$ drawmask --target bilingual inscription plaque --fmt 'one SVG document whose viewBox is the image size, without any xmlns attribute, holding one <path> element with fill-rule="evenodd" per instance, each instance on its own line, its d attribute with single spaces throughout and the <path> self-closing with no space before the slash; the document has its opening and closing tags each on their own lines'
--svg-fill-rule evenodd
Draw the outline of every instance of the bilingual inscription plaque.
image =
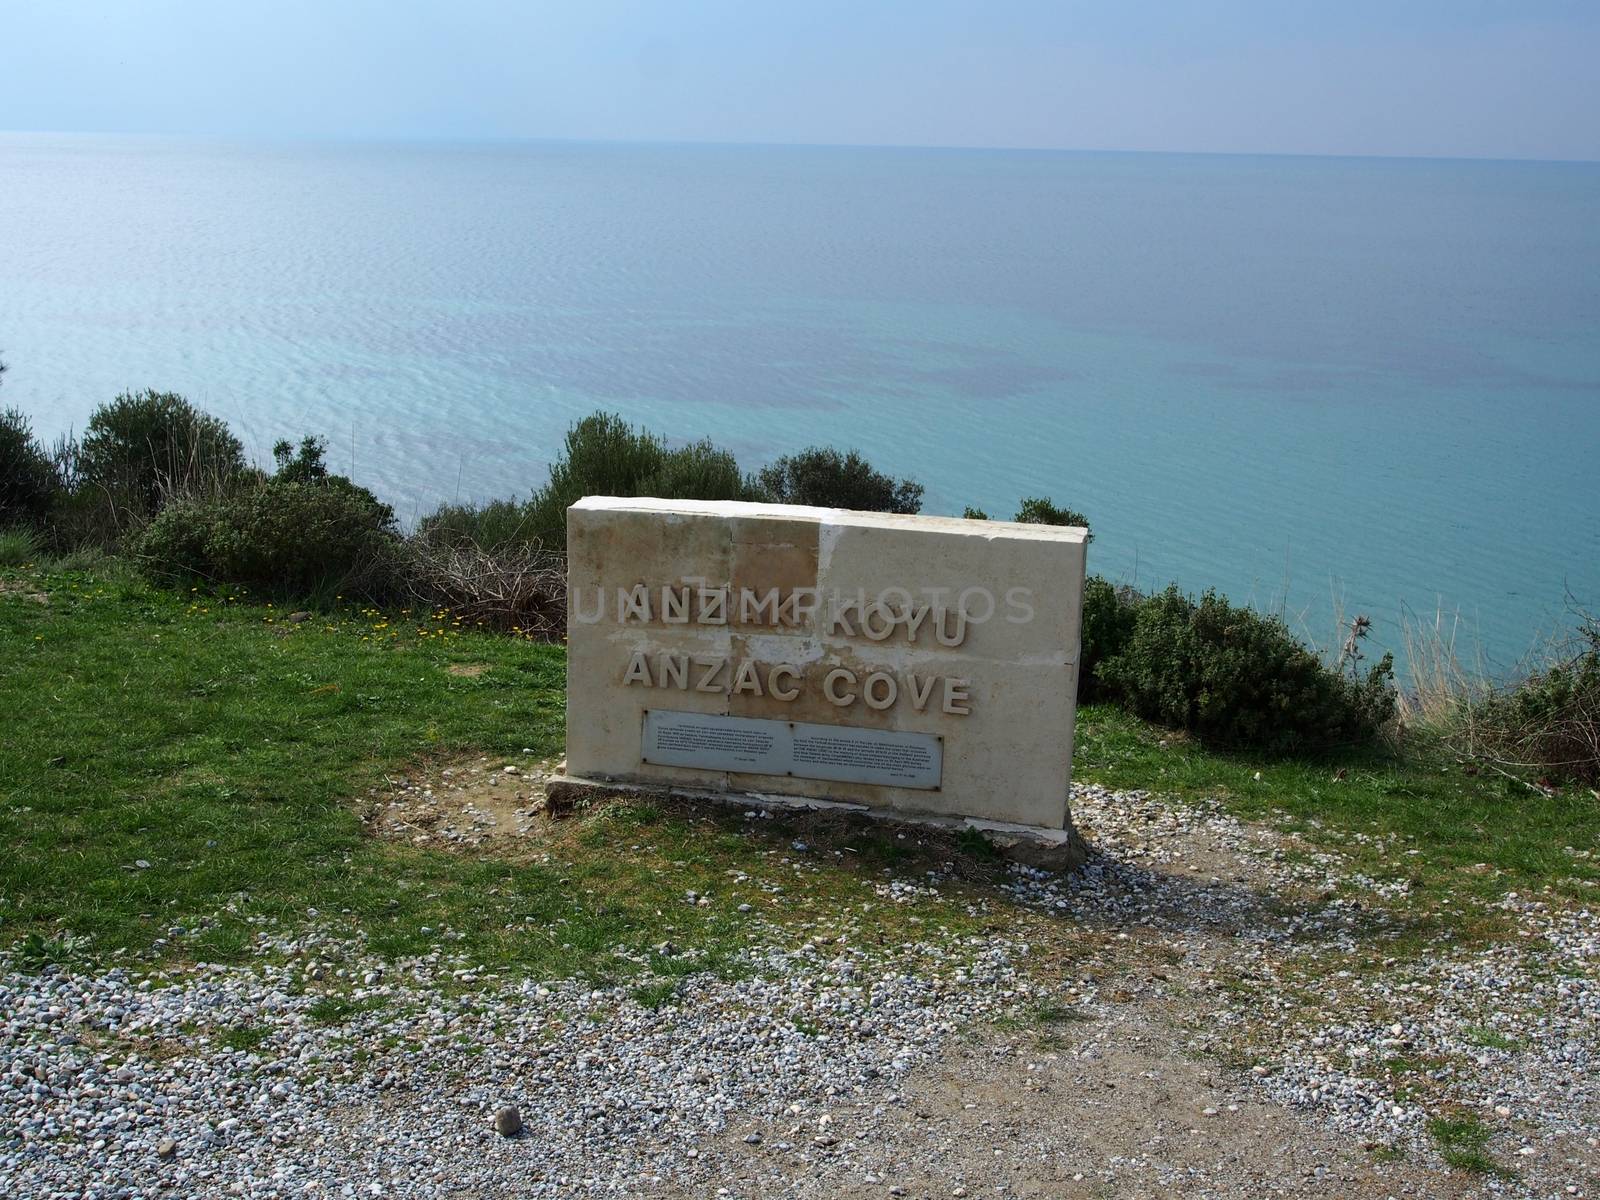
<svg viewBox="0 0 1600 1200">
<path fill-rule="evenodd" d="M 942 769 L 942 743 L 939 735 L 663 710 L 647 710 L 644 715 L 641 757 L 644 764 L 759 774 L 773 777 L 824 780 L 925 790 L 939 789 Z"/>
<path fill-rule="evenodd" d="M 642 761 L 647 764 L 786 776 L 791 770 L 793 736 L 788 722 L 748 719 L 701 713 L 649 710 L 644 715 Z"/>
</svg>

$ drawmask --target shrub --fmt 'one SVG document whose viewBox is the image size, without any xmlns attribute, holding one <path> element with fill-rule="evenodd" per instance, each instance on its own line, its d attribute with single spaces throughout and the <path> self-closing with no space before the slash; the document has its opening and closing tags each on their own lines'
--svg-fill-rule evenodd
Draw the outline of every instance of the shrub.
<svg viewBox="0 0 1600 1200">
<path fill-rule="evenodd" d="M 656 470 L 639 481 L 636 492 L 619 493 L 659 497 L 710 500 L 742 500 L 756 498 L 756 487 L 743 476 L 732 454 L 717 447 L 707 439 L 665 451 Z"/>
<path fill-rule="evenodd" d="M 431 547 L 471 547 L 491 551 L 513 546 L 532 546 L 553 551 L 565 551 L 567 507 L 587 495 L 743 501 L 758 496 L 754 486 L 742 475 L 732 454 L 706 440 L 670 448 L 662 438 L 630 426 L 616 414 L 597 413 L 581 420 L 568 430 L 563 450 L 551 468 L 548 481 L 523 504 L 497 500 L 482 506 L 445 505 L 421 523 L 420 532 Z"/>
<path fill-rule="evenodd" d="M 1197 603 L 1173 587 L 1139 602 L 1130 639 L 1115 656 L 1099 664 L 1098 675 L 1120 692 L 1125 704 L 1140 716 L 1192 732 L 1214 745 L 1279 753 L 1324 749 L 1372 740 L 1395 714 L 1396 698 L 1389 654 L 1360 681 L 1330 670 L 1294 638 L 1281 620 L 1238 607 L 1209 591 Z"/>
<path fill-rule="evenodd" d="M 326 449 L 326 440 L 312 436 L 305 436 L 297 448 L 288 439 L 281 439 L 274 444 L 272 451 L 275 463 L 275 478 L 287 482 L 315 482 L 325 480 L 330 476 L 324 460 Z"/>
<path fill-rule="evenodd" d="M 529 500 L 535 533 L 548 547 L 565 546 L 566 508 L 585 495 L 644 496 L 685 499 L 736 500 L 753 498 L 752 488 L 741 474 L 733 455 L 705 440 L 677 448 L 668 448 L 664 440 L 643 430 L 635 430 L 615 414 L 597 413 L 576 423 L 567 434 L 563 451 L 551 468 L 548 482 Z"/>
<path fill-rule="evenodd" d="M 430 547 L 439 548 L 473 547 L 492 553 L 504 548 L 525 546 L 537 540 L 533 530 L 533 515 L 528 504 L 500 498 L 481 505 L 443 505 L 419 523 L 416 538 Z"/>
<path fill-rule="evenodd" d="M 242 446 L 221 421 L 200 411 L 179 395 L 148 390 L 140 393 L 125 393 L 94 411 L 75 450 L 76 468 L 84 485 L 97 490 L 119 514 L 119 523 L 139 523 L 154 515 L 170 499 L 221 494 L 234 484 L 244 467 Z"/>
<path fill-rule="evenodd" d="M 391 589 L 397 540 L 392 509 L 343 477 L 330 477 L 318 483 L 273 479 L 228 496 L 175 501 L 163 508 L 135 543 L 145 575 L 157 580 L 193 578 L 245 586 L 268 593 L 314 598 L 339 589 L 376 595 Z"/>
<path fill-rule="evenodd" d="M 1141 596 L 1130 587 L 1114 585 L 1100 576 L 1089 576 L 1085 582 L 1082 611 L 1080 667 L 1078 693 L 1080 701 L 1085 703 L 1112 698 L 1116 690 L 1100 677 L 1102 665 L 1125 650 L 1132 638 Z"/>
<path fill-rule="evenodd" d="M 759 471 L 758 483 L 765 496 L 773 502 L 855 510 L 913 514 L 920 511 L 924 486 L 910 479 L 897 480 L 876 470 L 855 450 L 844 453 L 829 447 L 814 447 L 792 455 L 787 455 Z"/>
<path fill-rule="evenodd" d="M 1083 514 L 1071 509 L 1057 507 L 1047 496 L 1023 499 L 1014 520 L 1019 523 L 1080 527 L 1089 530 L 1089 521 Z M 1093 536 L 1091 531 L 1087 540 L 1093 542 Z"/>
<path fill-rule="evenodd" d="M 60 492 L 60 478 L 50 456 L 33 436 L 29 420 L 22 412 L 9 408 L 0 411 L 0 526 L 14 524 L 36 525 L 44 521 Z"/>
<path fill-rule="evenodd" d="M 1075 510 L 1058 507 L 1048 497 L 1024 498 L 1013 520 L 1017 523 L 1053 525 L 1084 528 L 1087 532 L 1090 528 L 1088 518 Z M 962 514 L 965 519 L 990 520 L 989 514 L 983 510 L 967 505 Z M 1093 535 L 1090 531 L 1087 541 L 1093 542 Z"/>
</svg>

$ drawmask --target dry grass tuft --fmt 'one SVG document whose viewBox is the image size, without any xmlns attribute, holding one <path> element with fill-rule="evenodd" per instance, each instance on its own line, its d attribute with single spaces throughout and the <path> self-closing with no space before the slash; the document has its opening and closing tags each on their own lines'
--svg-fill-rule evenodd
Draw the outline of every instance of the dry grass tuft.
<svg viewBox="0 0 1600 1200">
<path fill-rule="evenodd" d="M 1564 637 L 1556 638 L 1510 682 L 1494 683 L 1480 664 L 1473 670 L 1463 666 L 1456 650 L 1459 616 L 1447 620 L 1441 611 L 1430 624 L 1407 625 L 1405 633 L 1414 686 L 1405 698 L 1405 719 L 1412 728 L 1436 737 L 1455 757 L 1547 790 L 1560 781 L 1600 782 L 1600 619 L 1574 607 L 1578 625 Z"/>
<path fill-rule="evenodd" d="M 566 620 L 566 573 L 564 557 L 529 545 L 506 545 L 489 552 L 470 540 L 450 545 L 435 544 L 422 537 L 413 537 L 405 545 L 406 562 L 402 575 L 411 597 L 421 604 L 448 610 L 462 621 L 508 631 L 537 640 L 558 641 L 564 635 Z"/>
</svg>

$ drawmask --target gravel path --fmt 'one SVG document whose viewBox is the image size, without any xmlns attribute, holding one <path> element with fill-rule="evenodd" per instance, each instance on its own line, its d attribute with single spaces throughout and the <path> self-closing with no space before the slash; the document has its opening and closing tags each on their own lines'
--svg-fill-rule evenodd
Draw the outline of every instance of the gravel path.
<svg viewBox="0 0 1600 1200">
<path fill-rule="evenodd" d="M 1144 795 L 1077 787 L 1073 811 L 1098 854 L 1072 878 L 1014 869 L 1002 886 L 975 890 L 937 875 L 883 880 L 881 901 L 917 906 L 931 890 L 955 889 L 1014 933 L 1000 938 L 868 950 L 853 939 L 785 945 L 777 933 L 738 982 L 694 974 L 659 1008 L 642 1006 L 629 990 L 494 979 L 441 945 L 425 959 L 384 963 L 322 932 L 261 930 L 259 963 L 151 976 L 0 966 L 0 1176 L 18 1196 L 916 1196 L 1600 1196 L 1600 1086 L 1596 1082 L 1600 941 L 1592 914 L 1542 897 L 1507 896 L 1499 903 L 1518 935 L 1481 954 L 1441 944 L 1370 966 L 1371 950 L 1407 932 L 1396 889 L 1355 889 L 1339 859 L 1203 807 L 1178 808 Z M 1477 1177 L 1442 1164 L 1426 1124 L 1440 1113 L 1471 1115 L 1493 1132 L 1487 1151 L 1515 1173 Z M 459 815 L 474 830 L 494 825 L 493 808 L 462 794 Z M 523 1130 L 505 1138 L 491 1124 L 501 1108 L 516 1106 Z M 307 977 L 344 989 L 337 1003 L 300 991 Z"/>
</svg>

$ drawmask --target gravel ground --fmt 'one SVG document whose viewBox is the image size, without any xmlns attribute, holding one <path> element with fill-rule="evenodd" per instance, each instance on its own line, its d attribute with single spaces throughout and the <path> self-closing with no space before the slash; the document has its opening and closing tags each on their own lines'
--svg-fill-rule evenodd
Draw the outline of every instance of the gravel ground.
<svg viewBox="0 0 1600 1200">
<path fill-rule="evenodd" d="M 1474 954 L 1445 943 L 1363 967 L 1359 955 L 1407 932 L 1403 890 L 1354 879 L 1338 858 L 1204 807 L 1177 808 L 1143 794 L 1077 787 L 1074 814 L 1098 854 L 1070 878 L 1015 868 L 1000 886 L 975 889 L 937 874 L 883 881 L 880 901 L 914 906 L 949 888 L 1007 924 L 1012 936 L 870 949 L 854 937 L 795 945 L 776 931 L 740 981 L 690 973 L 674 997 L 648 1008 L 628 989 L 499 980 L 452 953 L 447 935 L 427 958 L 385 963 L 324 932 L 261 928 L 259 963 L 149 975 L 0 966 L 0 1176 L 19 1196 L 689 1196 L 1600 1195 L 1600 1091 L 1594 1072 L 1600 1023 L 1600 937 L 1591 914 L 1543 897 L 1506 896 L 1498 905 L 1518 935 Z M 397 818 L 407 837 L 481 842 L 498 820 L 521 824 L 529 796 L 518 790 L 507 816 L 457 777 L 401 789 L 447 811 L 424 823 Z M 1431 1115 L 1472 1114 L 1493 1133 L 1487 1150 L 1511 1173 L 1476 1177 L 1444 1166 L 1426 1129 Z M 504 1138 L 492 1123 L 504 1107 L 516 1107 L 522 1131 Z"/>
</svg>

